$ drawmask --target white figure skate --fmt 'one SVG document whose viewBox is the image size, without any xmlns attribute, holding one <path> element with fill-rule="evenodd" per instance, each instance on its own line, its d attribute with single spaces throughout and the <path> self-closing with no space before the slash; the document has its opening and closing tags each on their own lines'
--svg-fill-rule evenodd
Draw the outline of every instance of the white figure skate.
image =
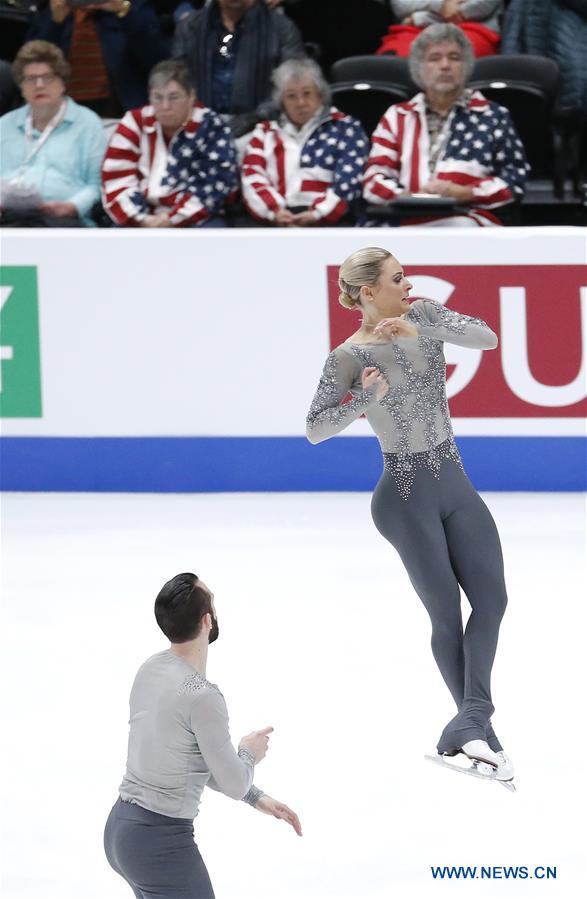
<svg viewBox="0 0 587 899">
<path fill-rule="evenodd" d="M 425 755 L 426 759 L 454 771 L 490 781 L 495 781 L 501 784 L 510 791 L 515 792 L 515 786 L 513 782 L 514 771 L 512 763 L 503 751 L 497 753 L 493 752 L 485 741 L 479 740 L 474 740 L 465 743 L 459 753 L 453 756 L 446 754 Z"/>
</svg>

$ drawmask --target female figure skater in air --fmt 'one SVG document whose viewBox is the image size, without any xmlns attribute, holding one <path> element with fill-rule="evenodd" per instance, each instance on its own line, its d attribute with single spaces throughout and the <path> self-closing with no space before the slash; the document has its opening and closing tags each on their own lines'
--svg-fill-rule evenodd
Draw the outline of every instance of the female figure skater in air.
<svg viewBox="0 0 587 899">
<path fill-rule="evenodd" d="M 340 302 L 345 308 L 359 311 L 363 317 L 358 331 L 329 354 L 307 418 L 307 439 L 316 444 L 335 435 L 364 413 L 378 438 L 383 452 L 383 472 L 372 497 L 372 517 L 379 532 L 397 549 L 413 586 L 425 606 L 432 623 L 432 652 L 458 710 L 441 733 L 433 759 L 460 771 L 500 781 L 512 787 L 513 767 L 493 729 L 490 679 L 500 624 L 507 602 L 500 540 L 492 516 L 466 475 L 454 440 L 446 395 L 444 342 L 477 349 L 495 349 L 498 337 L 482 320 L 463 315 L 423 298 L 409 303 L 410 284 L 397 258 L 382 248 L 364 248 L 347 257 L 339 272 Z M 470 602 L 471 613 L 464 632 L 460 604 L 460 586 Z M 450 759 L 460 753 L 472 760 L 468 767 L 456 767 Z"/>
</svg>

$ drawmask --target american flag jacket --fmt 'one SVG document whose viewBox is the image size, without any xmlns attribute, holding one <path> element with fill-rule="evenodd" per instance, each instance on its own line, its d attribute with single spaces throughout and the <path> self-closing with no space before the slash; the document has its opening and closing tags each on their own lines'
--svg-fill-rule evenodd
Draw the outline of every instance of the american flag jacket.
<svg viewBox="0 0 587 899">
<path fill-rule="evenodd" d="M 150 214 L 166 212 L 173 226 L 197 225 L 221 211 L 228 197 L 235 193 L 238 186 L 238 169 L 236 151 L 230 131 L 219 115 L 198 102 L 194 106 L 190 120 L 178 131 L 167 146 L 152 106 L 131 110 L 124 115 L 110 141 L 102 166 L 102 196 L 104 208 L 118 225 L 138 225 Z"/>
<path fill-rule="evenodd" d="M 446 140 L 433 172 L 429 169 L 430 147 L 426 118 L 424 93 L 419 93 L 410 101 L 392 105 L 382 117 L 372 136 L 372 145 L 364 178 L 363 195 L 366 201 L 373 204 L 386 204 L 403 191 L 419 192 L 430 178 L 445 179 L 457 184 L 470 186 L 473 190 L 475 208 L 469 210 L 468 216 L 481 225 L 500 222 L 488 210 L 501 206 L 523 196 L 528 166 L 523 146 L 515 130 L 508 111 L 476 91 L 471 91 L 466 103 L 454 107 L 449 116 Z"/>
<path fill-rule="evenodd" d="M 332 224 L 338 221 L 347 210 L 350 202 L 360 197 L 362 176 L 370 142 L 358 121 L 333 107 L 318 115 L 299 131 L 286 119 L 262 122 L 258 124 L 247 147 L 242 164 L 242 192 L 244 201 L 250 213 L 258 219 L 273 220 L 277 211 L 285 208 L 306 207 L 316 212 L 321 224 Z"/>
</svg>

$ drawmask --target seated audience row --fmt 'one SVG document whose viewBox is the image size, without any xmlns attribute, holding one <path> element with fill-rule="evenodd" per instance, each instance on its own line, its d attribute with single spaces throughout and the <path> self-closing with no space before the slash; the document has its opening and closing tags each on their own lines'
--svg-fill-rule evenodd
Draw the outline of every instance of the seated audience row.
<svg viewBox="0 0 587 899">
<path fill-rule="evenodd" d="M 109 216 L 118 226 L 165 227 L 223 224 L 240 185 L 246 208 L 255 220 L 282 228 L 354 222 L 359 199 L 384 207 L 399 196 L 424 194 L 455 199 L 462 209 L 450 219 L 442 218 L 442 224 L 486 225 L 500 223 L 491 210 L 522 197 L 527 168 L 524 151 L 506 110 L 465 87 L 474 62 L 471 46 L 461 30 L 450 24 L 430 26 L 414 43 L 409 57 L 413 79 L 424 89 L 410 101 L 392 106 L 377 125 L 371 145 L 359 121 L 330 106 L 329 89 L 317 64 L 307 59 L 285 61 L 274 73 L 275 99 L 282 111 L 278 117 L 260 123 L 249 136 L 239 180 L 236 148 L 229 128 L 220 115 L 198 101 L 186 67 L 175 61 L 164 61 L 154 68 L 149 79 L 149 105 L 128 112 L 119 124 L 104 155 L 104 138 L 98 117 L 65 96 L 67 65 L 58 49 L 44 42 L 32 42 L 20 51 L 13 69 L 29 105 L 0 119 L 2 134 L 2 209 L 5 222 L 30 224 L 32 214 L 39 224 L 52 224 L 57 216 L 65 222 L 89 224 L 89 211 L 98 198 L 99 170 L 102 162 L 102 201 Z"/>
</svg>

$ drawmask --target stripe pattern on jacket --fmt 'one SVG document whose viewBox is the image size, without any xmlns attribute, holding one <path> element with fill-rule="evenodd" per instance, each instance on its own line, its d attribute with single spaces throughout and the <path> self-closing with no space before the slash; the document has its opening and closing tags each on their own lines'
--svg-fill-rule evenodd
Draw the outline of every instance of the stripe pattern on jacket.
<svg viewBox="0 0 587 899">
<path fill-rule="evenodd" d="M 149 214 L 165 212 L 173 226 L 198 225 L 221 211 L 227 199 L 234 194 L 238 186 L 236 149 L 229 129 L 218 114 L 196 102 L 189 121 L 174 136 L 167 147 L 152 106 L 132 110 L 125 114 L 111 139 L 102 165 L 102 195 L 104 208 L 118 225 L 140 225 Z"/>
<path fill-rule="evenodd" d="M 372 146 L 364 178 L 363 197 L 371 204 L 386 204 L 404 191 L 419 192 L 431 177 L 472 187 L 474 208 L 468 215 L 482 225 L 486 216 L 483 211 L 499 207 L 523 196 L 526 177 L 529 169 L 523 146 L 516 132 L 509 113 L 505 108 L 487 99 L 479 92 L 472 92 L 467 104 L 455 106 L 450 115 L 447 140 L 432 174 L 429 169 L 430 148 L 425 109 L 425 94 L 419 93 L 409 102 L 392 105 L 381 118 L 372 136 Z"/>
<path fill-rule="evenodd" d="M 285 127 L 282 121 L 265 121 L 258 124 L 247 147 L 242 164 L 242 191 L 244 201 L 251 215 L 262 220 L 273 220 L 278 211 L 285 208 L 306 207 L 313 210 L 322 224 L 334 224 L 343 216 L 351 202 L 360 197 L 362 177 L 370 143 L 359 121 L 333 107 L 323 113 L 300 141 L 292 132 L 293 126 Z"/>
</svg>

